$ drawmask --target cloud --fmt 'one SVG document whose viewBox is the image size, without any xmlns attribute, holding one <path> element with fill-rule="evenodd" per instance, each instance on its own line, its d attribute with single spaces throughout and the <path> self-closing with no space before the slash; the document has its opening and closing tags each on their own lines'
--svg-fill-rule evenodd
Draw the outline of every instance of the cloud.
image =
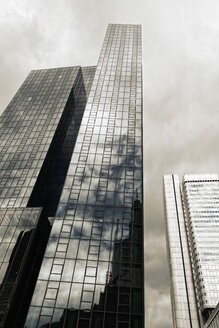
<svg viewBox="0 0 219 328">
<path fill-rule="evenodd" d="M 0 28 L 2 32 L 0 36 L 1 50 L 0 60 L 1 62 L 0 71 L 1 81 L 0 79 L 1 112 L 9 100 L 13 95 L 20 85 L 24 77 L 28 72 L 29 68 L 35 66 L 36 62 L 40 60 L 40 54 L 39 50 L 41 47 L 43 36 L 36 18 L 32 15 L 26 14 L 27 15 L 22 14 L 20 10 L 8 5 L 1 17 L 0 24 Z"/>
<path fill-rule="evenodd" d="M 161 291 L 156 288 L 147 287 L 146 290 L 146 327 L 161 328 L 169 328 L 173 327 L 172 319 L 172 315 L 170 309 L 170 298 L 168 294 Z"/>
<path fill-rule="evenodd" d="M 163 291 L 169 292 L 169 278 L 167 270 L 167 262 L 165 242 L 165 238 L 163 235 L 159 237 L 155 237 L 155 235 L 152 236 L 147 238 L 145 242 L 146 254 L 147 252 L 146 259 L 146 275 L 147 285 L 153 288 L 155 288 L 159 289 Z M 161 274 L 162 271 L 162 276 Z"/>
<path fill-rule="evenodd" d="M 216 0 L 209 2 L 202 0 L 159 0 L 137 1 L 117 0 L 108 1 L 100 0 L 89 1 L 81 0 L 45 1 L 41 0 L 35 1 L 31 0 L 15 1 L 9 0 L 1 7 L 0 34 L 1 51 L 0 60 L 0 112 L 3 110 L 31 69 L 77 65 L 96 65 L 105 31 L 108 23 L 138 23 L 143 25 L 144 103 L 144 145 L 145 167 L 145 208 L 146 282 L 148 286 L 146 297 L 148 327 L 171 328 L 169 288 L 165 248 L 162 179 L 163 174 L 175 172 L 181 176 L 184 172 L 218 172 L 218 164 L 219 158 L 217 148 L 219 137 L 218 127 L 219 115 L 218 107 L 219 99 L 218 87 L 219 77 L 219 22 L 218 18 L 219 4 Z"/>
</svg>

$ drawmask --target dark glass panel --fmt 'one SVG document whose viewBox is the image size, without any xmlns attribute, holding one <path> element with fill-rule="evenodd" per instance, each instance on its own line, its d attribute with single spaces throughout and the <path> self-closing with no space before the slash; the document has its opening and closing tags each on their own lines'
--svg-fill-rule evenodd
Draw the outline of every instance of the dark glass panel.
<svg viewBox="0 0 219 328">
<path fill-rule="evenodd" d="M 140 328 L 144 327 L 143 316 L 136 316 L 132 315 L 131 318 L 131 328 Z"/>
<path fill-rule="evenodd" d="M 113 314 L 107 312 L 105 313 L 104 328 L 109 328 L 116 327 L 116 316 L 117 315 Z"/>
<path fill-rule="evenodd" d="M 108 311 L 115 312 L 117 311 L 118 297 L 118 287 L 116 286 L 112 286 L 108 285 L 106 289 L 106 310 Z"/>
<path fill-rule="evenodd" d="M 92 315 L 91 328 L 102 328 L 103 326 L 103 312 L 98 312 L 94 311 Z"/>
<path fill-rule="evenodd" d="M 141 314 L 143 311 L 143 306 L 142 302 L 143 298 L 143 290 L 141 289 L 136 288 L 132 288 L 132 294 L 131 298 L 132 310 L 133 313 L 137 313 Z"/>
</svg>

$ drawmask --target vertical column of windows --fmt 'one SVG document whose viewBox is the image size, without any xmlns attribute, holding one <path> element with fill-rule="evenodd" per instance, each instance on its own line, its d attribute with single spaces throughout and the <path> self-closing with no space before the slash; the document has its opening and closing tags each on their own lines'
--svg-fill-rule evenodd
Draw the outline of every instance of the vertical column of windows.
<svg viewBox="0 0 219 328">
<path fill-rule="evenodd" d="M 197 297 L 202 311 L 210 307 L 215 307 L 218 301 L 219 291 L 214 287 L 219 284 L 217 272 L 219 268 L 217 264 L 218 244 L 219 227 L 218 222 L 218 206 L 219 192 L 217 176 L 185 176 L 185 190 L 187 201 L 188 215 L 189 219 L 190 235 L 195 271 L 195 280 L 197 288 Z"/>
</svg>

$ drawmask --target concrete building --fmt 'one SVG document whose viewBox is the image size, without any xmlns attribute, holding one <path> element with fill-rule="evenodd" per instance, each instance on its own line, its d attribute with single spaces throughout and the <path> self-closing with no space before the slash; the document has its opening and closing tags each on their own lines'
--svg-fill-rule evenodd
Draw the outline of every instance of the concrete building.
<svg viewBox="0 0 219 328">
<path fill-rule="evenodd" d="M 166 213 L 167 243 L 170 271 L 171 293 L 174 327 L 202 327 L 209 317 L 211 313 L 217 305 L 219 297 L 219 183 L 218 176 L 213 174 L 195 175 L 184 175 L 183 183 L 179 184 L 179 178 L 175 175 L 169 175 L 164 177 L 164 182 Z"/>
</svg>

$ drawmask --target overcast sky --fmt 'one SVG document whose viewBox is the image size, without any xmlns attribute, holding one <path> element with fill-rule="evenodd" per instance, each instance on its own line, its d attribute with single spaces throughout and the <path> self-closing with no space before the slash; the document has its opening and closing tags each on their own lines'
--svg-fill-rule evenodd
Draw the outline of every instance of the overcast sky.
<svg viewBox="0 0 219 328">
<path fill-rule="evenodd" d="M 170 305 L 168 271 L 167 269 L 162 187 L 162 174 L 175 173 L 181 175 L 185 173 L 219 173 L 219 154 L 218 150 L 219 128 L 219 0 L 110 0 L 8 0 L 0 3 L 0 112 L 2 112 L 28 74 L 33 69 L 80 65 L 96 65 L 98 57 L 108 23 L 124 23 L 143 24 L 144 104 L 144 137 L 146 214 L 145 219 L 146 236 L 145 240 L 146 256 L 146 273 L 147 291 L 146 295 L 147 319 L 147 328 L 172 328 Z"/>
</svg>

